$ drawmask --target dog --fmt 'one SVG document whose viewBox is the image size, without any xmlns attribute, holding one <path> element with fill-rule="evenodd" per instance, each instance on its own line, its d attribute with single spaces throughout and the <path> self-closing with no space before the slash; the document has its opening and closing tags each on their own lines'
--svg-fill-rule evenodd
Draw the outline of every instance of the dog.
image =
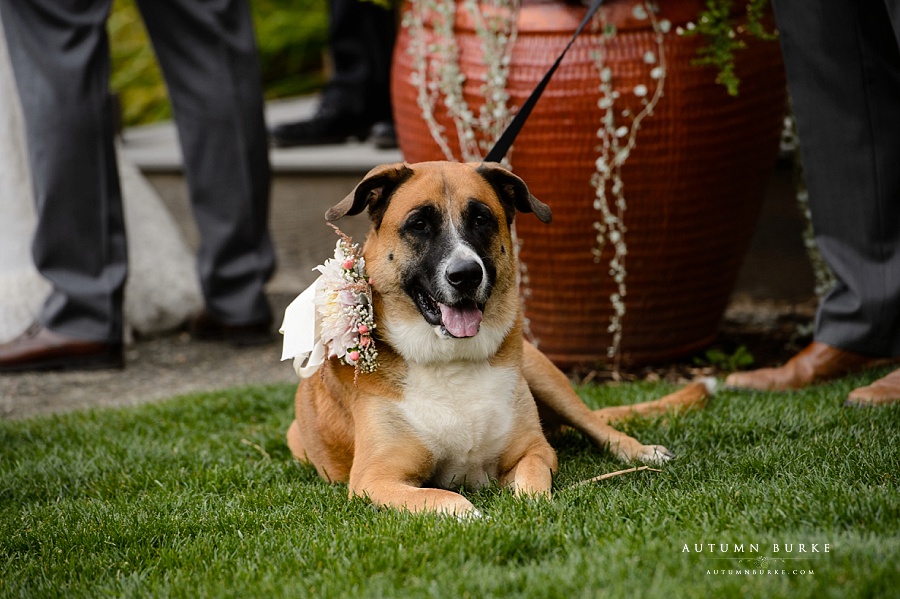
<svg viewBox="0 0 900 599">
<path fill-rule="evenodd" d="M 372 282 L 372 302 L 377 326 L 378 370 L 363 375 L 334 357 L 324 362 L 318 372 L 300 382 L 295 399 L 295 418 L 287 433 L 288 446 L 298 462 L 311 463 L 326 481 L 348 483 L 350 496 L 365 496 L 376 505 L 408 510 L 478 515 L 474 505 L 453 489 L 496 481 L 519 496 L 549 496 L 558 458 L 547 436 L 564 425 L 576 429 L 621 460 L 659 463 L 674 456 L 660 445 L 645 445 L 613 428 L 611 423 L 630 416 L 656 414 L 702 406 L 711 390 L 696 382 L 661 400 L 592 411 L 577 396 L 564 373 L 523 337 L 523 318 L 517 279 L 518 270 L 510 228 L 516 213 L 531 213 L 545 224 L 551 221 L 551 209 L 532 195 L 524 181 L 499 164 L 428 163 L 384 165 L 371 170 L 350 194 L 325 214 L 329 222 L 367 210 L 372 224 L 361 252 Z"/>
</svg>

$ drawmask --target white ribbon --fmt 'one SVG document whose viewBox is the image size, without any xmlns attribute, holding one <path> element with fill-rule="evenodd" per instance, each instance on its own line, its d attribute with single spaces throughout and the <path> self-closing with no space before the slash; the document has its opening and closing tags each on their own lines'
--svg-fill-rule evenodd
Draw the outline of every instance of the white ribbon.
<svg viewBox="0 0 900 599">
<path fill-rule="evenodd" d="M 281 360 L 293 359 L 293 367 L 300 378 L 308 378 L 313 375 L 324 362 L 326 354 L 325 346 L 321 341 L 321 326 L 314 301 L 321 278 L 320 276 L 286 308 L 283 323 L 279 330 L 283 335 L 283 350 Z"/>
</svg>

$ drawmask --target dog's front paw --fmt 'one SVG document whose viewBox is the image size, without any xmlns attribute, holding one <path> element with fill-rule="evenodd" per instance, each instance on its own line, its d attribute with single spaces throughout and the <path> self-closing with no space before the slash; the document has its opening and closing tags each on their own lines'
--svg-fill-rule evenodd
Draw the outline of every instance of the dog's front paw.
<svg viewBox="0 0 900 599">
<path fill-rule="evenodd" d="M 635 459 L 647 464 L 662 464 L 671 460 L 675 457 L 675 454 L 663 446 L 659 445 L 642 446 L 642 450 Z"/>
<path fill-rule="evenodd" d="M 620 447 L 616 454 L 619 460 L 625 462 L 638 461 L 647 464 L 651 464 L 658 465 L 667 462 L 675 457 L 675 454 L 663 446 L 659 445 L 637 445 L 633 447 Z"/>
</svg>

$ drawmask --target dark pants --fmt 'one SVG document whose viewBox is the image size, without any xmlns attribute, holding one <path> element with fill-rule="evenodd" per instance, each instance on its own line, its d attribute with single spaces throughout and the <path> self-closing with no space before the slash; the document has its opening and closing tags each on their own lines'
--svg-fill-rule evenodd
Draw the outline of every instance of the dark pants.
<svg viewBox="0 0 900 599">
<path fill-rule="evenodd" d="M 396 17 L 393 11 L 381 7 L 369 0 L 331 0 L 329 11 L 329 49 L 332 60 L 334 73 L 326 91 L 326 101 L 332 101 L 335 97 L 352 112 L 369 116 L 374 121 L 391 120 L 390 87 L 390 67 L 396 32 Z"/>
<path fill-rule="evenodd" d="M 123 328 L 122 297 L 127 271 L 126 238 L 113 138 L 111 106 L 108 90 L 110 67 L 106 22 L 112 0 L 0 0 L 0 8 L 25 119 L 27 142 L 37 210 L 37 224 L 32 247 L 35 265 L 54 287 L 37 320 L 51 330 L 83 339 L 120 342 Z M 268 230 L 269 169 L 259 66 L 249 10 L 245 0 L 202 2 L 198 0 L 138 0 L 171 95 L 193 209 L 201 239 L 197 262 L 201 285 L 210 314 L 229 324 L 248 324 L 272 317 L 262 287 L 274 271 L 274 254 Z"/>
<path fill-rule="evenodd" d="M 900 356 L 900 49 L 900 0 L 773 0 L 796 118 L 816 240 L 823 256 L 836 275 L 837 287 L 822 301 L 817 318 L 815 340 L 853 352 L 877 356 Z"/>
</svg>

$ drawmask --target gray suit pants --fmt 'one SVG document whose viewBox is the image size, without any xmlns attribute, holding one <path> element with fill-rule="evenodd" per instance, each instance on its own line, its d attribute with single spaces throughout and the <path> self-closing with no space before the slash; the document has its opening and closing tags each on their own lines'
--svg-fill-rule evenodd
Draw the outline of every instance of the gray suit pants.
<svg viewBox="0 0 900 599">
<path fill-rule="evenodd" d="M 825 260 L 836 274 L 837 286 L 822 302 L 817 317 L 815 340 L 843 349 L 873 356 L 900 356 L 900 49 L 900 0 L 773 0 L 796 118 L 816 240 Z"/>
<path fill-rule="evenodd" d="M 110 64 L 106 23 L 112 0 L 0 0 L 0 9 L 25 118 L 28 151 L 37 208 L 37 225 L 31 251 L 37 268 L 54 286 L 37 320 L 51 330 L 82 339 L 120 342 L 123 328 L 122 294 L 127 273 L 127 248 L 113 138 L 113 118 L 108 90 Z M 138 0 L 139 5 L 169 89 L 183 153 L 192 206 L 201 239 L 197 262 L 201 285 L 210 314 L 228 324 L 251 324 L 272 318 L 262 287 L 274 271 L 274 254 L 267 227 L 270 178 L 258 57 L 247 0 Z"/>
</svg>

